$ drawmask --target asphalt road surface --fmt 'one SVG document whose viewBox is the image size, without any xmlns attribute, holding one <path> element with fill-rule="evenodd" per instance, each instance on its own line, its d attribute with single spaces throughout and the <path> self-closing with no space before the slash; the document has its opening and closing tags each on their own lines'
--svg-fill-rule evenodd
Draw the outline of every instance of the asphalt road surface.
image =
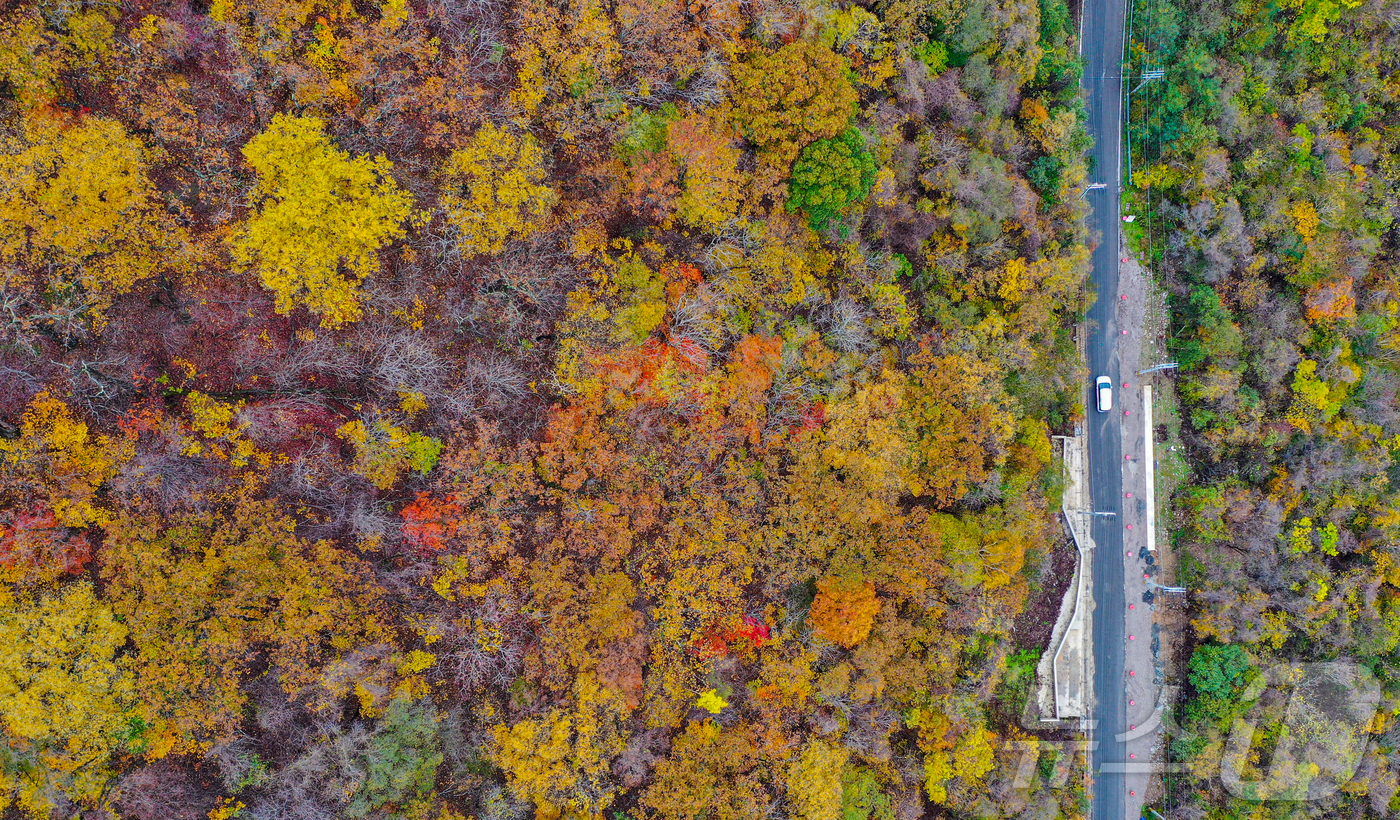
<svg viewBox="0 0 1400 820">
<path fill-rule="evenodd" d="M 1085 196 L 1092 208 L 1088 228 L 1099 240 L 1092 256 L 1092 280 L 1097 299 L 1091 310 L 1087 355 L 1091 379 L 1105 374 L 1113 379 L 1116 393 L 1132 363 L 1120 364 L 1117 350 L 1120 333 L 1115 317 L 1118 297 L 1121 159 L 1122 63 L 1126 0 L 1082 0 L 1081 46 L 1085 62 L 1083 83 L 1087 96 L 1088 130 L 1094 141 L 1092 183 L 1105 183 L 1105 188 L 1088 191 Z M 1126 820 L 1124 775 L 1110 770 L 1126 760 L 1125 749 L 1115 738 L 1126 730 L 1124 672 L 1124 581 L 1123 526 L 1117 517 L 1094 516 L 1091 532 L 1096 545 L 1093 570 L 1093 647 L 1095 667 L 1093 685 L 1091 770 L 1094 778 L 1092 820 Z M 1096 511 L 1118 511 L 1123 497 L 1122 482 L 1121 410 L 1098 414 L 1089 384 L 1085 385 L 1091 499 Z"/>
</svg>

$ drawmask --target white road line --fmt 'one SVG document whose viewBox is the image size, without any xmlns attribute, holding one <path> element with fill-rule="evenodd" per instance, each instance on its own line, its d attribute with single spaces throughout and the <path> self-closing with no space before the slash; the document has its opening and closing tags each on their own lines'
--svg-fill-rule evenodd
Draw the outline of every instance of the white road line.
<svg viewBox="0 0 1400 820">
<path fill-rule="evenodd" d="M 1080 17 L 1078 43 L 1078 53 L 1082 58 L 1083 52 L 1083 46 L 1084 42 L 1083 33 L 1084 20 L 1086 13 L 1086 8 L 1088 0 L 1081 0 L 1080 9 Z"/>
<path fill-rule="evenodd" d="M 1143 413 L 1145 438 L 1144 443 L 1144 458 L 1146 466 L 1146 482 L 1145 493 L 1146 513 L 1144 525 L 1148 551 L 1156 552 L 1155 531 L 1155 475 L 1151 385 L 1146 383 L 1143 387 Z"/>
</svg>

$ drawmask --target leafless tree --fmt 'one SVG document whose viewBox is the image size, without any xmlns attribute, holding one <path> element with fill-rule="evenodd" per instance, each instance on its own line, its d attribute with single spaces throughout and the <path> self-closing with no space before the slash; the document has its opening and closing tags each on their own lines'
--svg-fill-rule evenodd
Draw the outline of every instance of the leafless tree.
<svg viewBox="0 0 1400 820">
<path fill-rule="evenodd" d="M 400 391 L 415 392 L 431 398 L 440 395 L 447 371 L 447 364 L 438 353 L 436 344 L 427 334 L 420 331 L 404 330 L 400 332 L 379 334 L 368 342 L 369 351 L 367 370 L 369 388 L 380 397 L 391 397 Z"/>
<path fill-rule="evenodd" d="M 309 338 L 299 338 L 293 341 L 286 351 L 275 364 L 269 378 L 273 386 L 280 391 L 292 393 L 305 393 L 317 385 L 326 385 L 334 381 L 347 381 L 355 378 L 360 370 L 358 356 L 331 334 L 322 333 Z M 261 363 L 259 356 L 253 354 L 242 358 L 239 376 L 245 378 L 259 372 Z M 249 340 L 250 345 L 256 344 L 256 340 Z"/>
<path fill-rule="evenodd" d="M 199 820 L 206 817 L 215 804 L 215 798 L 197 784 L 192 774 L 173 759 L 168 758 L 135 769 L 122 778 L 115 791 L 115 802 L 124 817 L 134 820 Z"/>
<path fill-rule="evenodd" d="M 724 99 L 724 90 L 728 82 L 728 72 L 724 62 L 715 55 L 714 51 L 706 54 L 705 58 L 701 64 L 689 77 L 684 90 L 680 92 L 680 97 L 690 104 L 701 107 L 715 105 Z"/>
<path fill-rule="evenodd" d="M 463 602 L 454 609 L 441 611 L 430 618 L 429 623 L 434 632 L 443 637 L 436 644 L 438 661 L 434 668 L 463 691 L 471 694 L 486 686 L 507 686 L 517 677 L 523 665 L 525 644 L 529 627 L 518 598 L 512 593 L 494 589 L 478 599 Z"/>
<path fill-rule="evenodd" d="M 814 312 L 813 321 L 823 332 L 831 346 L 844 353 L 867 353 L 875 349 L 875 342 L 870 332 L 868 321 L 871 315 L 866 307 L 851 297 L 842 295 Z"/>
<path fill-rule="evenodd" d="M 120 411 L 135 393 L 135 386 L 133 358 L 127 354 L 113 351 L 99 358 L 90 359 L 83 357 L 71 362 L 59 362 L 55 363 L 64 371 L 66 381 L 72 395 L 88 415 L 100 417 Z"/>
<path fill-rule="evenodd" d="M 671 312 L 669 326 L 671 336 L 685 338 L 697 346 L 708 357 L 712 357 L 724 345 L 728 331 L 725 321 L 726 304 L 722 296 L 708 283 L 704 283 L 681 298 Z"/>
<path fill-rule="evenodd" d="M 496 352 L 487 351 L 472 354 L 462 365 L 458 382 L 445 393 L 446 405 L 450 412 L 465 417 L 474 417 L 489 410 L 504 411 L 518 404 L 519 400 L 530 391 L 528 377 L 516 362 Z"/>
</svg>

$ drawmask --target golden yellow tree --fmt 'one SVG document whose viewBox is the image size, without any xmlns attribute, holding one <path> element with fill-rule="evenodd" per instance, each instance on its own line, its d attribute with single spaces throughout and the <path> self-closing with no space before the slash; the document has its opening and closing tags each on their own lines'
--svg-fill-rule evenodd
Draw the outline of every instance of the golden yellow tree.
<svg viewBox="0 0 1400 820">
<path fill-rule="evenodd" d="M 32 271 L 40 284 L 54 294 L 76 286 L 82 289 L 94 315 L 99 317 L 114 295 L 128 292 L 137 280 L 158 273 L 177 244 L 178 230 L 163 217 L 156 204 L 156 189 L 147 175 L 148 159 L 144 146 L 118 122 L 90 116 L 69 125 L 44 114 L 27 117 L 21 136 L 0 137 L 0 263 Z"/>
<path fill-rule="evenodd" d="M 149 757 L 200 750 L 210 740 L 231 735 L 239 724 L 246 695 L 240 687 L 241 678 L 256 653 L 263 653 L 290 689 L 316 680 L 324 642 L 342 650 L 379 639 L 375 596 L 358 561 L 323 542 L 305 543 L 294 534 L 295 521 L 280 514 L 272 501 L 245 501 L 225 515 L 211 512 L 187 514 L 164 522 L 152 514 L 127 513 L 109 525 L 102 571 L 111 605 L 130 630 L 136 653 L 133 664 L 140 685 Z"/>
<path fill-rule="evenodd" d="M 670 756 L 656 765 L 654 781 L 642 794 L 641 803 L 663 820 L 744 820 L 762 815 L 763 807 L 767 803 L 764 787 L 754 771 L 760 759 L 751 728 L 745 724 L 724 728 L 712 720 L 690 722 L 673 745 Z"/>
<path fill-rule="evenodd" d="M 912 455 L 901 412 L 907 389 L 907 377 L 895 371 L 885 371 L 878 380 L 857 390 L 850 398 L 832 404 L 827 413 L 827 423 L 820 437 L 820 456 L 823 466 L 841 473 L 852 490 L 874 497 L 895 498 L 907 491 Z"/>
<path fill-rule="evenodd" d="M 734 67 L 732 98 L 735 104 L 735 121 L 775 166 L 785 172 L 804 146 L 816 140 L 833 137 L 847 127 L 857 108 L 858 96 L 848 77 L 849 62 L 822 44 L 799 39 L 772 52 L 759 52 Z"/>
<path fill-rule="evenodd" d="M 285 314 L 300 303 L 319 316 L 322 327 L 339 327 L 360 318 L 359 282 L 379 269 L 378 249 L 404 234 L 402 224 L 411 209 L 412 197 L 389 175 L 393 164 L 383 157 L 352 156 L 332 143 L 320 118 L 278 115 L 264 132 L 250 140 L 241 151 L 259 177 L 253 194 L 260 206 L 231 241 L 235 261 L 257 270 L 265 287 L 274 293 L 277 312 Z"/>
<path fill-rule="evenodd" d="M 794 760 L 789 763 L 787 781 L 789 797 L 802 820 L 838 820 L 841 816 L 843 797 L 842 779 L 850 754 L 849 750 L 818 740 L 811 740 Z"/>
<path fill-rule="evenodd" d="M 17 596 L 8 588 L 0 585 L 0 640 L 6 648 L 0 654 L 0 715 L 5 747 L 0 749 L 0 810 L 15 801 L 34 817 L 47 817 L 63 797 L 82 802 L 97 801 L 110 777 L 107 761 L 120 747 L 133 697 L 132 676 L 116 655 L 126 640 L 127 630 L 94 595 L 91 585 L 82 581 L 39 597 Z"/>
<path fill-rule="evenodd" d="M 5 82 L 20 108 L 30 111 L 53 102 L 61 90 L 60 73 L 64 67 L 63 53 L 53 47 L 44 21 L 37 9 L 17 9 L 17 13 L 9 16 L 0 26 L 0 79 Z"/>
<path fill-rule="evenodd" d="M 635 584 L 622 572 L 575 577 L 578 568 L 572 559 L 551 557 L 547 560 L 539 561 L 531 567 L 530 586 L 544 621 L 535 647 L 541 656 L 543 681 L 557 685 L 575 679 L 580 672 L 591 672 L 597 669 L 609 647 L 632 637 L 642 625 L 642 617 L 630 607 L 636 596 Z"/>
<path fill-rule="evenodd" d="M 851 649 L 869 635 L 880 607 L 880 602 L 874 586 L 871 582 L 853 577 L 829 577 L 817 581 L 818 593 L 809 612 L 809 618 L 817 635 Z"/>
<path fill-rule="evenodd" d="M 901 419 L 908 426 L 913 461 L 906 479 L 911 493 L 931 497 L 937 505 L 948 505 L 962 497 L 971 486 L 986 480 L 1006 459 L 1006 446 L 1016 431 L 1009 401 L 998 382 L 998 372 L 991 364 L 972 355 L 957 353 L 937 355 L 926 349 L 911 358 L 916 366 L 904 397 Z"/>
<path fill-rule="evenodd" d="M 54 31 L 44 18 L 52 11 L 40 12 L 39 8 L 18 6 L 7 10 L 4 21 L 0 21 L 0 82 L 6 85 L 16 104 L 23 112 L 33 112 L 52 106 L 63 93 L 63 75 L 65 71 L 86 71 L 100 74 L 104 64 L 113 56 L 114 10 L 110 7 L 97 7 L 80 10 L 76 7 L 68 7 L 61 13 L 65 18 L 62 32 Z"/>
<path fill-rule="evenodd" d="M 448 184 L 442 200 L 449 222 L 458 230 L 459 248 L 468 255 L 500 252 L 509 237 L 526 238 L 543 224 L 556 198 L 554 191 L 543 182 L 546 177 L 543 151 L 533 136 L 506 131 L 489 122 L 479 129 L 468 145 L 452 153 L 443 171 Z"/>
</svg>

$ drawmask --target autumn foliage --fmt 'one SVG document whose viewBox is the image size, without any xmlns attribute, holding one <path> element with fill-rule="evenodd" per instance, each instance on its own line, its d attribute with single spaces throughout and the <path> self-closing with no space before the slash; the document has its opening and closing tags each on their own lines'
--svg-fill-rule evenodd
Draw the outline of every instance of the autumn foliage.
<svg viewBox="0 0 1400 820">
<path fill-rule="evenodd" d="M 1172 301 L 1169 353 L 1182 364 L 1174 389 L 1180 408 L 1180 439 L 1172 443 L 1192 466 L 1173 497 L 1179 582 L 1195 591 L 1184 609 L 1192 627 L 1176 653 L 1183 660 L 1182 735 L 1192 740 L 1173 743 L 1173 761 L 1183 773 L 1166 799 L 1188 813 L 1224 816 L 1236 800 L 1216 779 L 1230 727 L 1243 713 L 1249 683 L 1266 681 L 1267 672 L 1321 657 L 1345 658 L 1378 675 L 1382 699 L 1394 696 L 1391 672 L 1396 658 L 1397 506 L 1393 487 L 1400 425 L 1392 412 L 1397 378 L 1397 246 L 1390 208 L 1400 177 L 1391 159 L 1398 137 L 1397 54 L 1377 40 L 1392 31 L 1387 15 L 1355 2 L 1287 2 L 1276 12 L 1242 8 L 1223 29 L 1213 22 L 1218 7 L 1211 2 L 1174 0 L 1161 8 L 1181 26 L 1157 23 L 1142 28 L 1136 40 L 1156 45 L 1135 59 L 1169 67 L 1158 90 L 1133 104 L 1134 197 L 1162 220 L 1138 241 L 1153 246 L 1161 285 Z M 1382 753 L 1367 753 L 1365 783 L 1343 786 L 1337 775 L 1320 772 L 1310 787 L 1330 790 L 1311 809 L 1321 814 L 1389 812 L 1400 769 Z M 1247 62 L 1250 90 L 1236 107 L 1211 89 Z M 1263 734 L 1277 735 L 1284 715 L 1268 707 L 1246 718 Z M 1391 730 L 1388 717 L 1357 732 L 1376 736 Z M 1299 104 L 1312 98 L 1338 101 L 1321 109 Z M 1278 743 L 1273 760 L 1297 752 Z"/>
<path fill-rule="evenodd" d="M 849 649 L 857 645 L 869 635 L 880 607 L 880 602 L 873 583 L 855 578 L 826 577 L 817 582 L 817 595 L 813 603 L 809 615 L 815 634 Z"/>
<path fill-rule="evenodd" d="M 17 0 L 0 9 L 0 640 L 0 815 L 65 820 L 322 820 L 329 818 L 612 820 L 891 820 L 928 814 L 1053 818 L 1078 812 L 1077 780 L 1040 776 L 1029 793 L 991 766 L 991 748 L 1025 698 L 1007 660 L 1045 643 L 1020 615 L 1061 600 L 1058 471 L 1051 436 L 1075 429 L 1083 384 L 1072 329 L 1080 319 L 1089 241 L 1075 192 L 1087 173 L 1073 29 L 1066 4 L 581 0 L 213 0 L 207 3 L 79 4 Z M 1378 461 L 1390 439 L 1347 420 L 1366 389 L 1349 368 L 1393 341 L 1390 326 L 1373 321 L 1348 353 L 1280 354 L 1290 429 L 1328 430 Z M 1329 339 L 1377 308 L 1360 280 L 1323 269 L 1347 247 L 1331 230 L 1341 204 L 1306 208 L 1297 185 L 1276 228 L 1296 241 L 1301 318 Z M 1304 560 L 1359 555 L 1344 503 L 1295 522 Z M 1241 346 L 1231 309 L 1247 292 L 1198 306 L 1202 356 Z M 1368 526 L 1390 528 L 1385 510 L 1366 508 Z"/>
<path fill-rule="evenodd" d="M 393 165 L 384 158 L 353 157 L 333 145 L 324 132 L 324 123 L 315 118 L 277 116 L 265 131 L 242 148 L 246 160 L 257 173 L 260 207 L 235 239 L 232 248 L 235 259 L 256 269 L 265 287 L 274 292 L 278 312 L 287 313 L 297 304 L 304 304 L 327 327 L 338 327 L 359 318 L 358 281 L 378 270 L 377 249 L 402 233 L 401 224 L 408 214 L 412 200 L 387 173 Z"/>
</svg>

